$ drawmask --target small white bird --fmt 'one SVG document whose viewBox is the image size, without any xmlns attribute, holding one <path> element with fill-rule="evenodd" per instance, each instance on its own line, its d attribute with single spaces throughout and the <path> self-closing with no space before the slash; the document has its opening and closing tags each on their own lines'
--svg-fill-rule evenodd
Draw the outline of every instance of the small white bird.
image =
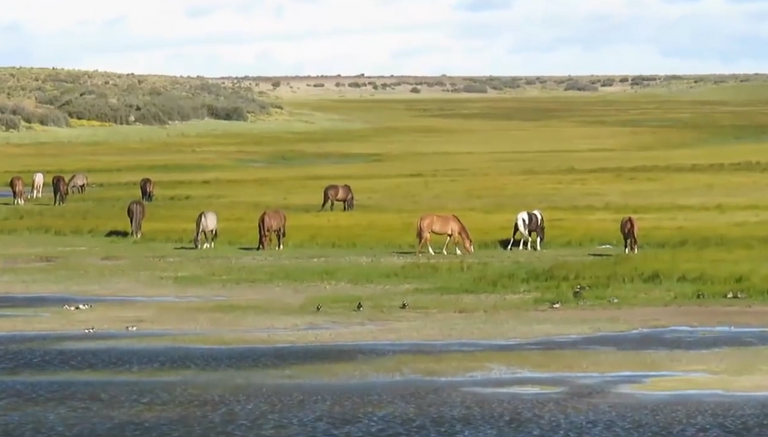
<svg viewBox="0 0 768 437">
<path fill-rule="evenodd" d="M 127 331 L 136 331 L 138 329 L 137 326 L 133 325 L 128 325 L 130 326 L 126 326 L 125 329 Z"/>
<path fill-rule="evenodd" d="M 83 331 L 86 333 L 92 333 L 96 331 L 95 327 L 91 327 L 89 328 L 85 328 Z"/>
<path fill-rule="evenodd" d="M 551 309 L 559 309 L 561 306 L 561 302 L 559 301 L 558 301 L 551 303 L 550 306 Z"/>
</svg>

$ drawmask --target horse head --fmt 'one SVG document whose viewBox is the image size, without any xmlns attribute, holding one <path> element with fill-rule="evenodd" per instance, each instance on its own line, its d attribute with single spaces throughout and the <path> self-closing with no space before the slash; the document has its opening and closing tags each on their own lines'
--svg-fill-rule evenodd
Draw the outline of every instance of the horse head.
<svg viewBox="0 0 768 437">
<path fill-rule="evenodd" d="M 355 199 L 354 201 L 354 196 L 350 190 L 350 193 L 347 199 L 347 209 L 350 211 L 354 209 L 354 205 Z"/>
</svg>

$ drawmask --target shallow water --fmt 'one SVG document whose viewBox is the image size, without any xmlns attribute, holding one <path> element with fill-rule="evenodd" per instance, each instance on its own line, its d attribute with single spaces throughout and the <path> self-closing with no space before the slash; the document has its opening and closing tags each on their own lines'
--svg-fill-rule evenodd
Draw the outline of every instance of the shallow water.
<svg viewBox="0 0 768 437">
<path fill-rule="evenodd" d="M 0 337 L 0 436 L 66 435 L 71 436 L 209 436 L 213 435 L 424 436 L 618 436 L 763 436 L 768 425 L 768 396 L 734 396 L 702 392 L 672 396 L 627 393 L 621 386 L 664 374 L 556 374 L 480 375 L 441 379 L 427 378 L 359 380 L 351 382 L 279 382 L 259 377 L 260 371 L 298 364 L 355 362 L 366 358 L 402 354 L 432 354 L 461 351 L 549 350 L 609 348 L 624 350 L 705 350 L 736 346 L 752 347 L 768 344 L 768 330 L 702 330 L 681 328 L 515 342 L 477 342 L 238 347 L 136 347 L 101 345 L 88 335 L 63 334 L 46 336 L 7 334 Z M 187 372 L 159 379 L 145 373 L 158 370 Z M 108 371 L 119 371 L 132 377 L 108 377 Z M 546 387 L 537 392 L 530 387 Z"/>
<path fill-rule="evenodd" d="M 175 302 L 196 301 L 219 300 L 225 300 L 225 297 L 206 297 L 184 296 L 154 296 L 150 297 L 134 296 L 82 296 L 62 294 L 5 294 L 0 296 L 0 308 L 34 308 L 56 306 L 61 306 L 65 304 L 104 302 Z"/>
</svg>

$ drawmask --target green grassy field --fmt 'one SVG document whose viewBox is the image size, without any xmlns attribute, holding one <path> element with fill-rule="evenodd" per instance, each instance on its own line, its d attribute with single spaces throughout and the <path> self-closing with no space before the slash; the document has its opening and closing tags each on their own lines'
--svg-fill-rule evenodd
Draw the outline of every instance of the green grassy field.
<svg viewBox="0 0 768 437">
<path fill-rule="evenodd" d="M 654 305 L 694 301 L 699 290 L 720 304 L 727 289 L 744 290 L 752 302 L 768 299 L 767 274 L 762 258 L 768 238 L 768 178 L 768 104 L 756 98 L 765 94 L 765 85 L 746 84 L 672 95 L 654 93 L 589 96 L 492 97 L 391 100 L 379 99 L 292 101 L 285 119 L 250 123 L 202 122 L 161 127 L 118 127 L 55 129 L 0 134 L 0 167 L 7 180 L 18 173 L 30 184 L 33 172 L 42 171 L 46 177 L 45 197 L 12 208 L 10 198 L 1 199 L 0 230 L 6 267 L 52 256 L 31 276 L 26 268 L 3 268 L 3 282 L 74 285 L 134 278 L 192 288 L 219 285 L 383 286 L 395 291 L 390 296 L 489 295 L 519 296 L 514 305 L 539 305 L 556 298 L 575 304 L 569 293 L 577 282 L 591 286 L 588 300 L 600 305 L 610 296 L 618 296 L 622 305 Z M 473 236 L 476 254 L 414 257 L 416 219 L 425 212 L 459 214 Z M 499 241 L 508 238 L 517 211 L 541 208 L 548 223 L 544 252 L 504 252 Z M 139 196 L 138 181 L 144 176 L 156 180 L 156 201 L 149 205 L 141 242 L 104 237 L 110 230 L 129 230 L 125 207 Z M 238 250 L 256 247 L 258 215 L 266 208 L 283 208 L 288 216 L 287 243 L 284 253 Z M 196 214 L 206 208 L 219 213 L 220 237 L 217 249 L 197 252 L 173 249 L 190 246 Z M 49 182 L 53 174 L 69 174 L 85 171 L 94 185 L 85 195 L 72 195 L 64 207 L 52 207 Z M 349 183 L 357 195 L 355 212 L 318 212 L 325 184 Z M 617 224 L 628 213 L 638 219 L 640 254 L 625 257 Z M 79 263 L 83 253 L 92 258 L 119 257 L 124 263 Z M 353 301 L 356 296 L 339 292 L 336 300 Z M 432 245 L 438 251 L 444 240 L 435 236 Z M 175 262 L 159 263 L 157 257 L 173 258 Z M 66 247 L 86 247 L 83 251 L 66 251 Z"/>
</svg>

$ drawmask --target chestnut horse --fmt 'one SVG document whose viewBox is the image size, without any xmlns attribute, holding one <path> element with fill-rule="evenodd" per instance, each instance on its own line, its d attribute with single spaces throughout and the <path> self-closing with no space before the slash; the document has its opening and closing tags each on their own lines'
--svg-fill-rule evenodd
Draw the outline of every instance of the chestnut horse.
<svg viewBox="0 0 768 437">
<path fill-rule="evenodd" d="M 43 173 L 38 172 L 33 174 L 32 181 L 32 189 L 31 196 L 33 199 L 42 197 L 42 191 L 44 183 L 44 177 Z"/>
<path fill-rule="evenodd" d="M 54 206 L 62 206 L 66 201 L 66 199 L 69 193 L 68 188 L 66 181 L 64 177 L 60 175 L 57 175 L 52 178 L 52 187 L 54 199 Z"/>
<path fill-rule="evenodd" d="M 143 202 L 138 200 L 134 200 L 129 203 L 127 210 L 127 214 L 130 222 L 131 230 L 130 235 L 135 238 L 141 238 L 142 232 L 142 227 L 143 221 L 145 217 L 145 206 Z"/>
<path fill-rule="evenodd" d="M 343 211 L 352 211 L 354 208 L 354 195 L 352 191 L 351 186 L 346 184 L 342 185 L 331 184 L 324 188 L 323 195 L 323 202 L 320 211 L 324 210 L 329 201 L 330 203 L 330 210 L 333 211 L 335 202 L 338 201 L 343 202 Z"/>
<path fill-rule="evenodd" d="M 154 185 L 153 181 L 149 178 L 142 178 L 139 184 L 141 193 L 141 200 L 145 202 L 152 202 L 154 197 Z"/>
<path fill-rule="evenodd" d="M 286 234 L 287 219 L 285 214 L 280 210 L 265 210 L 258 219 L 259 241 L 257 250 L 266 250 L 272 243 L 272 234 L 277 235 L 278 250 L 282 250 Z"/>
<path fill-rule="evenodd" d="M 425 243 L 427 244 L 430 254 L 435 254 L 430 244 L 430 238 L 431 234 L 447 236 L 442 252 L 447 255 L 446 249 L 449 243 L 452 239 L 457 256 L 462 254 L 458 247 L 457 240 L 460 238 L 466 251 L 470 254 L 474 252 L 473 242 L 467 228 L 456 215 L 448 215 L 426 214 L 419 218 L 417 223 L 416 236 L 419 242 L 416 255 L 419 255 L 422 248 Z"/>
<path fill-rule="evenodd" d="M 24 184 L 23 179 L 19 176 L 15 176 L 10 179 L 9 184 L 12 193 L 13 199 L 13 205 L 19 204 L 24 205 L 25 201 Z"/>
<path fill-rule="evenodd" d="M 638 252 L 637 227 L 635 219 L 631 216 L 624 216 L 620 223 L 620 230 L 624 243 L 625 254 L 628 254 L 631 250 L 634 254 Z"/>
<path fill-rule="evenodd" d="M 519 249 L 522 250 L 526 240 L 530 251 L 532 239 L 531 235 L 534 231 L 537 235 L 537 251 L 541 251 L 541 243 L 545 238 L 545 225 L 542 213 L 538 210 L 532 211 L 522 211 L 517 215 L 510 240 L 507 250 L 511 250 L 515 235 L 519 231 L 522 236 L 520 242 Z"/>
</svg>

